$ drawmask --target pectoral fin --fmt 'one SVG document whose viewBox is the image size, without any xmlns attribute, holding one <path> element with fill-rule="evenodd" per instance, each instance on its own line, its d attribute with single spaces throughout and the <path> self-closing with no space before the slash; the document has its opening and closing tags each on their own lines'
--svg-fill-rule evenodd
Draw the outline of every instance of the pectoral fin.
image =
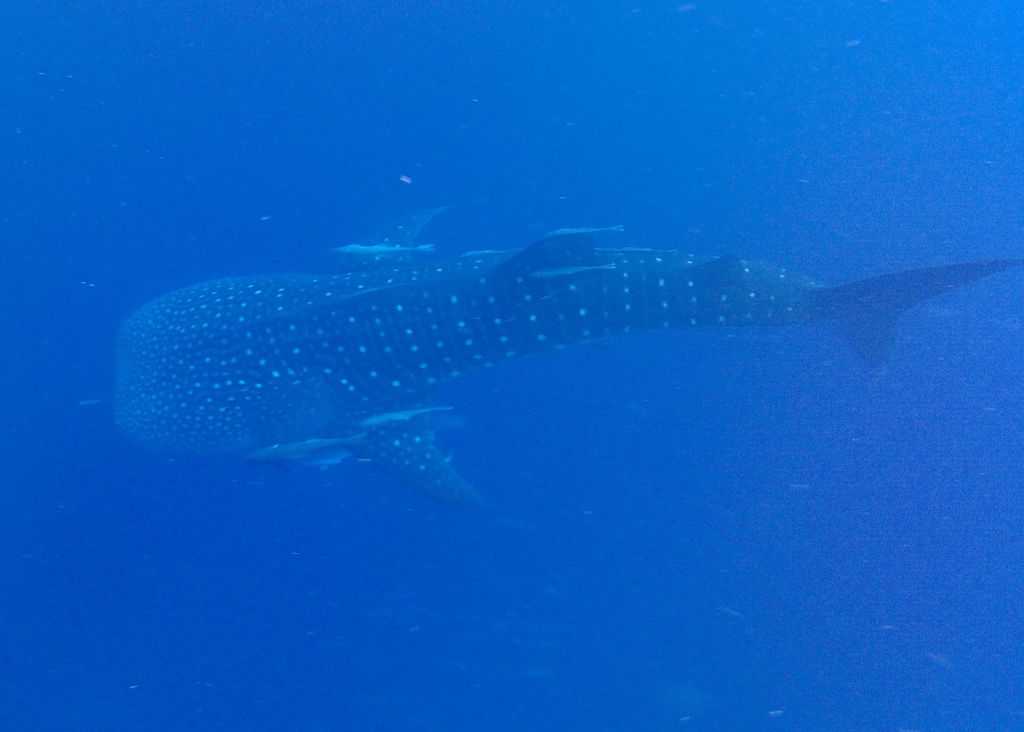
<svg viewBox="0 0 1024 732">
<path fill-rule="evenodd" d="M 416 492 L 437 502 L 468 507 L 482 504 L 482 498 L 452 467 L 447 458 L 436 446 L 433 433 L 421 420 L 406 421 L 389 421 L 373 426 L 367 430 L 363 439 L 347 448 L 357 459 L 370 463 Z"/>
</svg>

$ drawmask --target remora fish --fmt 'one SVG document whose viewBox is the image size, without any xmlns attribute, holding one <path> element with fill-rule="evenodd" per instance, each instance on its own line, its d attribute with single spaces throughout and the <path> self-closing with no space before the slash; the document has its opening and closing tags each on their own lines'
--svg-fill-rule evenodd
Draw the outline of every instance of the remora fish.
<svg viewBox="0 0 1024 732">
<path fill-rule="evenodd" d="M 372 463 L 420 493 L 449 503 L 473 504 L 479 496 L 453 469 L 422 415 L 439 383 L 503 360 L 634 331 L 712 326 L 777 326 L 827 320 L 864 359 L 877 364 L 885 358 L 893 322 L 905 309 L 987 276 L 1024 264 L 1024 260 L 996 260 L 910 270 L 833 287 L 814 286 L 784 271 L 731 256 L 700 264 L 675 251 L 595 249 L 590 236 L 573 230 L 552 235 L 521 251 L 482 254 L 429 264 L 405 264 L 325 276 L 286 274 L 222 279 L 194 285 L 160 297 L 129 316 L 120 329 L 115 406 L 118 425 L 134 441 L 159 450 L 185 452 L 314 456 L 320 443 Z M 558 271 L 558 277 L 534 276 Z"/>
<path fill-rule="evenodd" d="M 384 244 L 349 244 L 332 250 L 338 255 L 351 255 L 361 257 L 384 258 L 401 255 L 402 256 L 416 252 L 433 252 L 434 246 L 430 244 L 411 246 L 403 246 Z"/>
<path fill-rule="evenodd" d="M 284 444 L 275 444 L 255 451 L 246 456 L 247 462 L 284 465 L 296 463 L 324 468 L 340 463 L 352 454 L 349 446 L 359 441 L 361 434 L 348 438 L 313 438 L 299 442 Z"/>
<path fill-rule="evenodd" d="M 333 253 L 340 258 L 347 271 L 406 263 L 415 256 L 432 252 L 435 247 L 431 244 L 415 244 L 422 229 L 439 214 L 445 211 L 447 207 L 436 207 L 420 211 L 407 217 L 391 223 L 364 242 L 350 244 L 332 249 Z"/>
</svg>

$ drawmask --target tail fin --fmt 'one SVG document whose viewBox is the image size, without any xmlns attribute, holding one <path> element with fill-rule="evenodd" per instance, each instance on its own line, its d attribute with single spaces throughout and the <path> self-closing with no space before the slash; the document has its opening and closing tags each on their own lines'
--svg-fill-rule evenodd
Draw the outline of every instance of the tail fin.
<svg viewBox="0 0 1024 732">
<path fill-rule="evenodd" d="M 860 356 L 872 365 L 880 365 L 884 363 L 890 347 L 893 325 L 896 319 L 906 310 L 928 300 L 999 272 L 1024 266 L 1024 259 L 1007 259 L 923 268 L 884 275 L 817 291 L 818 311 L 821 317 L 832 321 L 840 337 Z"/>
</svg>

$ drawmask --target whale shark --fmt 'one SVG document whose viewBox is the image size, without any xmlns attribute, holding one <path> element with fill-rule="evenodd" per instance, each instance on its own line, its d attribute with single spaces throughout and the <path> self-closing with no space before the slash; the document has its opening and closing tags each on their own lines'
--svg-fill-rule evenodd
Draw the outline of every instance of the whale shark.
<svg viewBox="0 0 1024 732">
<path fill-rule="evenodd" d="M 599 247 L 599 240 L 620 229 L 559 229 L 522 250 L 479 250 L 446 259 L 415 243 L 415 235 L 438 209 L 415 217 L 402 236 L 365 245 L 383 244 L 368 257 L 344 249 L 342 259 L 359 263 L 332 274 L 275 274 L 223 278 L 191 285 L 156 298 L 126 318 L 118 335 L 114 416 L 123 433 L 138 445 L 162 452 L 235 455 L 258 462 L 304 462 L 325 467 L 351 456 L 378 468 L 424 496 L 450 504 L 469 505 L 481 502 L 481 495 L 461 477 L 436 440 L 429 415 L 443 408 L 432 401 L 439 385 L 474 369 L 493 367 L 502 361 L 642 331 L 721 327 L 768 327 L 821 322 L 830 324 L 848 346 L 870 365 L 885 362 L 895 320 L 907 309 L 995 273 L 1024 266 L 1024 259 L 990 260 L 902 271 L 836 286 L 824 286 L 774 266 L 730 255 L 703 260 L 673 249 Z"/>
</svg>

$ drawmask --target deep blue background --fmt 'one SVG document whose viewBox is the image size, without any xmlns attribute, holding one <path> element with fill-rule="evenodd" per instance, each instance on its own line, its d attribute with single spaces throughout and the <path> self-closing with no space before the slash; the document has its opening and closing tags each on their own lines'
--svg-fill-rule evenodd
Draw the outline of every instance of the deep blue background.
<svg viewBox="0 0 1024 732">
<path fill-rule="evenodd" d="M 325 473 L 260 471 L 228 461 L 174 460 L 140 453 L 116 435 L 110 409 L 114 332 L 120 319 L 145 300 L 194 280 L 230 274 L 327 269 L 326 251 L 419 206 L 453 205 L 428 233 L 443 251 L 520 246 L 552 227 L 625 223 L 625 243 L 763 258 L 834 283 L 901 268 L 1024 252 L 1024 15 L 1015 5 L 894 2 L 374 2 L 6 2 L 0 10 L 0 350 L 0 729 L 9 730 L 831 730 L 1024 730 L 1024 532 L 1021 463 L 1024 441 L 1024 274 L 1003 275 L 908 314 L 885 372 L 866 370 L 825 329 L 659 334 L 507 364 L 448 385 L 440 397 L 466 425 L 443 434 L 459 467 L 494 504 L 469 514 L 430 504 L 356 464 Z"/>
</svg>

